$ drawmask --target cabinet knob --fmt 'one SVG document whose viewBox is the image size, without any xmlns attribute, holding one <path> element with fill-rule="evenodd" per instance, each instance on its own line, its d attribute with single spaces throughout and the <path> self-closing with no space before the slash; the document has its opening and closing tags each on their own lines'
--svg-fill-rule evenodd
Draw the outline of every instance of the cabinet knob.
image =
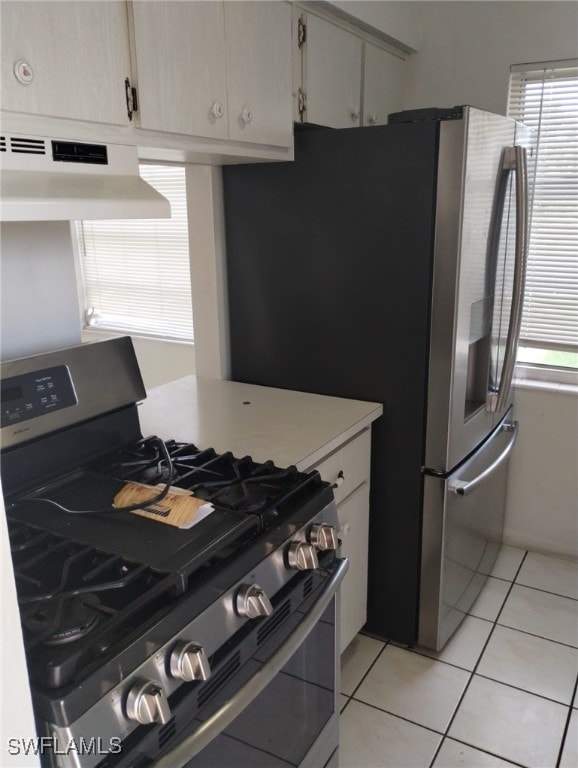
<svg viewBox="0 0 578 768">
<path fill-rule="evenodd" d="M 370 125 L 374 125 L 377 124 L 377 119 L 378 121 L 377 114 L 373 112 L 373 113 L 370 114 L 368 118 L 368 121 Z"/>
<path fill-rule="evenodd" d="M 337 488 L 344 484 L 345 479 L 344 472 L 340 469 L 335 480 L 332 484 L 332 488 Z"/>
<path fill-rule="evenodd" d="M 210 113 L 217 119 L 221 119 L 224 115 L 224 107 L 222 103 L 218 101 L 214 101 L 210 109 Z"/>
<path fill-rule="evenodd" d="M 351 108 L 351 112 L 350 112 L 352 120 L 356 121 L 359 119 L 360 115 L 360 108 L 357 106 Z"/>
<path fill-rule="evenodd" d="M 251 110 L 249 107 L 245 107 L 242 112 L 241 115 L 241 120 L 246 124 L 247 124 L 251 123 L 253 119 L 253 115 Z"/>
<path fill-rule="evenodd" d="M 21 84 L 26 85 L 30 84 L 34 79 L 34 72 L 30 64 L 23 60 L 18 60 L 14 65 L 14 74 L 16 78 Z"/>
</svg>

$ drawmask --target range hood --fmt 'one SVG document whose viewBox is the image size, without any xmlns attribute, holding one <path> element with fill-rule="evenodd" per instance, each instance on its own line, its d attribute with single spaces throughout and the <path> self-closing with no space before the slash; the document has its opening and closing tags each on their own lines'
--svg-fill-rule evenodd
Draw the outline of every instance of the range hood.
<svg viewBox="0 0 578 768">
<path fill-rule="evenodd" d="M 31 136 L 1 135 L 0 140 L 0 221 L 26 221 L 139 218 L 170 218 L 170 203 L 139 176 L 137 151 L 135 147 L 115 144 L 96 144 Z"/>
</svg>

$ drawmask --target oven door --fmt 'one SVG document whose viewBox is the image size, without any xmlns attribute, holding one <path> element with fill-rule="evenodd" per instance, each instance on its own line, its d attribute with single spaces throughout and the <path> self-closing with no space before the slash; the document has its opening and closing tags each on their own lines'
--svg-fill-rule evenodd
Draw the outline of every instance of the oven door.
<svg viewBox="0 0 578 768">
<path fill-rule="evenodd" d="M 161 728 L 155 727 L 128 751 L 126 743 L 118 766 L 152 766 L 159 768 L 239 768 L 291 768 L 319 768 L 337 765 L 339 710 L 339 612 L 338 589 L 348 567 L 347 559 L 334 559 L 320 570 L 298 573 L 273 601 L 274 611 L 269 617 L 255 620 L 241 636 L 234 636 L 211 659 L 212 674 L 208 680 L 183 687 L 169 698 L 173 718 Z"/>
</svg>

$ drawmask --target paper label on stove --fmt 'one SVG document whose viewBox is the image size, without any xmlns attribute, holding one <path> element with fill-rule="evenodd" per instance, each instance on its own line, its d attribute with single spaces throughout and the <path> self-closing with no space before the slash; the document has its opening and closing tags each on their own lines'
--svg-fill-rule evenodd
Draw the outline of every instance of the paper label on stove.
<svg viewBox="0 0 578 768">
<path fill-rule="evenodd" d="M 144 509 L 135 510 L 131 513 L 182 529 L 187 529 L 199 522 L 213 511 L 213 505 L 205 500 L 196 498 L 188 491 L 175 487 L 171 487 L 168 494 L 160 501 Z M 146 504 L 147 500 L 154 498 L 164 488 L 163 484 L 152 486 L 129 481 L 115 496 L 113 504 L 117 507 L 124 507 L 139 503 Z"/>
</svg>

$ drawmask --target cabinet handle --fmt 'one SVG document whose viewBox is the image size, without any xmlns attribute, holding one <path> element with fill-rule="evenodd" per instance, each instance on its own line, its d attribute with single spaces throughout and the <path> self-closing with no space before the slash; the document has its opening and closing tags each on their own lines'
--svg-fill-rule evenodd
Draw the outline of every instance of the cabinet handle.
<svg viewBox="0 0 578 768">
<path fill-rule="evenodd" d="M 377 122 L 377 114 L 375 113 L 371 113 L 368 118 L 368 121 L 370 125 L 375 125 Z"/>
<path fill-rule="evenodd" d="M 337 479 L 333 482 L 332 486 L 333 488 L 337 488 L 341 486 L 344 482 L 345 479 L 344 474 L 342 470 L 340 470 L 337 475 Z"/>
<path fill-rule="evenodd" d="M 245 107 L 241 113 L 241 117 L 242 121 L 246 124 L 248 124 L 252 122 L 253 116 L 251 109 L 249 107 Z"/>
<path fill-rule="evenodd" d="M 352 120 L 353 120 L 355 121 L 359 119 L 360 115 L 360 108 L 356 106 L 352 107 L 350 112 Z"/>
<path fill-rule="evenodd" d="M 137 91 L 135 87 L 132 86 L 129 78 L 127 77 L 125 80 L 125 94 L 127 111 L 128 119 L 132 121 L 134 112 L 138 111 Z"/>
<path fill-rule="evenodd" d="M 210 109 L 210 113 L 217 119 L 221 119 L 224 115 L 224 107 L 222 103 L 218 101 L 214 101 Z"/>
</svg>

